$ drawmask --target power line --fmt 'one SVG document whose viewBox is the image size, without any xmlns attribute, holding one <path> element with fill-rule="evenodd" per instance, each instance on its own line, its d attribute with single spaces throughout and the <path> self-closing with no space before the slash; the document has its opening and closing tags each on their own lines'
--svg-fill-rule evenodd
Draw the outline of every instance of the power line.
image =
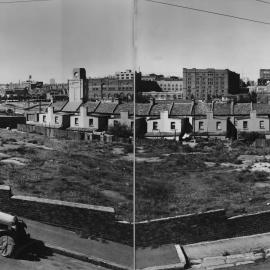
<svg viewBox="0 0 270 270">
<path fill-rule="evenodd" d="M 15 0 L 13 1 L 0 1 L 0 4 L 9 4 L 24 3 L 28 3 L 33 2 L 31 3 L 36 2 L 44 2 L 53 1 L 51 0 L 17 0 L 17 1 Z"/>
<path fill-rule="evenodd" d="M 154 3 L 164 5 L 176 7 L 180 8 L 185 9 L 191 10 L 204 13 L 212 14 L 235 19 L 247 21 L 255 23 L 263 24 L 268 25 L 270 25 L 270 22 L 261 21 L 247 18 L 235 16 L 233 15 L 216 12 L 202 9 L 194 8 L 187 6 L 180 5 L 164 2 L 153 0 L 143 0 L 145 1 Z"/>
<path fill-rule="evenodd" d="M 261 0 L 253 0 L 255 1 L 263 3 L 270 4 L 270 2 Z"/>
</svg>

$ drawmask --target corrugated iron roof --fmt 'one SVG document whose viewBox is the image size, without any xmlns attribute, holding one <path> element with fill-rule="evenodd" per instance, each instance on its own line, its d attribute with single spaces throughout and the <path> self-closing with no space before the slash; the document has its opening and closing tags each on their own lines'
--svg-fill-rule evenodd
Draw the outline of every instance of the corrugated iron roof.
<svg viewBox="0 0 270 270">
<path fill-rule="evenodd" d="M 182 116 L 190 115 L 192 114 L 192 110 L 193 104 L 191 103 L 174 103 L 171 111 L 171 115 Z"/>
<path fill-rule="evenodd" d="M 154 104 L 151 109 L 150 112 L 150 114 L 151 116 L 156 115 L 160 115 L 160 112 L 163 111 L 168 111 L 170 115 L 170 112 L 173 105 L 173 102 L 169 102 L 171 103 L 162 103 Z"/>
<path fill-rule="evenodd" d="M 79 108 L 82 103 L 83 102 L 78 101 L 80 102 L 68 102 L 64 107 L 62 110 L 64 112 L 75 112 L 73 113 L 77 112 Z"/>
<path fill-rule="evenodd" d="M 116 103 L 106 103 L 101 102 L 98 106 L 96 110 L 95 109 L 95 113 L 109 114 L 113 114 L 118 104 Z"/>
</svg>

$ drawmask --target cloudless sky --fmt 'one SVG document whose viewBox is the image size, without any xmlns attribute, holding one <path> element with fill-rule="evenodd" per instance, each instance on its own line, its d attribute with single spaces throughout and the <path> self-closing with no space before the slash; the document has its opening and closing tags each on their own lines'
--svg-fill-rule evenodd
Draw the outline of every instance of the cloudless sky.
<svg viewBox="0 0 270 270">
<path fill-rule="evenodd" d="M 201 13 L 194 11 L 138 0 L 137 39 L 136 43 L 137 51 L 137 65 L 143 73 L 148 73 L 152 72 L 156 73 L 171 74 L 182 76 L 182 71 L 183 67 L 190 68 L 204 68 L 211 67 L 221 69 L 228 68 L 239 73 L 243 76 L 255 80 L 259 77 L 259 68 L 270 68 L 270 25 L 265 25 L 207 14 Z M 160 0 L 164 2 L 231 14 L 236 16 L 245 17 L 257 20 L 265 21 L 270 23 L 270 5 L 265 4 L 254 0 Z"/>
<path fill-rule="evenodd" d="M 72 67 L 86 67 L 87 75 L 92 77 L 106 75 L 133 67 L 133 33 L 132 29 L 133 13 L 133 0 L 52 0 L 42 2 L 7 4 L 0 4 L 0 82 L 4 83 L 12 81 L 25 80 L 31 74 L 33 79 L 48 82 L 50 78 L 55 78 L 57 82 L 65 82 L 72 76 Z M 193 68 L 228 68 L 254 80 L 258 78 L 260 68 L 270 68 L 270 25 L 259 24 L 168 6 L 153 3 L 142 0 L 137 0 L 136 31 L 136 66 L 144 73 L 159 73 L 182 76 L 182 67 Z M 270 5 L 253 0 L 162 0 L 165 2 L 210 10 L 263 21 L 270 22 Z"/>
<path fill-rule="evenodd" d="M 55 78 L 57 82 L 66 82 L 72 75 L 72 67 L 86 67 L 87 76 L 95 76 L 113 74 L 117 71 L 133 68 L 132 56 L 133 52 L 132 43 L 133 0 L 52 0 L 45 2 L 19 3 L 13 4 L 0 4 L 0 82 L 5 83 L 13 81 L 26 80 L 31 73 L 33 80 L 48 82 L 50 78 Z"/>
</svg>

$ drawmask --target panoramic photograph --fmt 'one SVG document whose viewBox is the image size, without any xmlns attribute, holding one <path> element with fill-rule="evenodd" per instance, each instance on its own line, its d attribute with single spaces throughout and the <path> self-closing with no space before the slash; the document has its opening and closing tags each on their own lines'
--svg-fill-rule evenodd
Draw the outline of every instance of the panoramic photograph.
<svg viewBox="0 0 270 270">
<path fill-rule="evenodd" d="M 202 269 L 263 270 L 270 269 L 270 67 L 269 59 L 270 0 L 43 0 L 0 0 L 0 245 L 0 270 L 101 270 L 105 269 L 128 270 Z"/>
</svg>

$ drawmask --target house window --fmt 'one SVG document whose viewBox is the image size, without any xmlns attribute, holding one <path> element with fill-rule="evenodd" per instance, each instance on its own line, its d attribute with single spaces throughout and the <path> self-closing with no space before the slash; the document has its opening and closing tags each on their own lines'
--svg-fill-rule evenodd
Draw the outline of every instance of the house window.
<svg viewBox="0 0 270 270">
<path fill-rule="evenodd" d="M 204 130 L 204 122 L 200 121 L 199 124 L 199 130 Z"/>
<path fill-rule="evenodd" d="M 79 118 L 76 117 L 75 120 L 75 125 L 78 126 L 79 124 Z"/>
<path fill-rule="evenodd" d="M 55 123 L 58 124 L 59 124 L 59 117 L 57 115 L 55 118 Z"/>
<path fill-rule="evenodd" d="M 216 122 L 216 130 L 221 130 L 221 122 Z"/>
<path fill-rule="evenodd" d="M 91 117 L 89 120 L 89 126 L 93 126 L 93 119 Z"/>
<path fill-rule="evenodd" d="M 43 123 L 46 123 L 46 115 L 43 115 Z"/>
<path fill-rule="evenodd" d="M 132 121 L 131 121 L 131 128 L 132 130 L 134 126 L 134 122 Z"/>
<path fill-rule="evenodd" d="M 175 130 L 175 122 L 171 122 L 171 130 Z"/>
<path fill-rule="evenodd" d="M 247 121 L 243 121 L 243 129 L 248 129 L 248 122 Z"/>
<path fill-rule="evenodd" d="M 260 129 L 264 129 L 265 128 L 264 125 L 264 121 L 260 121 L 259 125 L 260 123 Z"/>
<path fill-rule="evenodd" d="M 153 124 L 153 130 L 157 130 L 158 128 L 158 122 L 154 121 Z"/>
</svg>

